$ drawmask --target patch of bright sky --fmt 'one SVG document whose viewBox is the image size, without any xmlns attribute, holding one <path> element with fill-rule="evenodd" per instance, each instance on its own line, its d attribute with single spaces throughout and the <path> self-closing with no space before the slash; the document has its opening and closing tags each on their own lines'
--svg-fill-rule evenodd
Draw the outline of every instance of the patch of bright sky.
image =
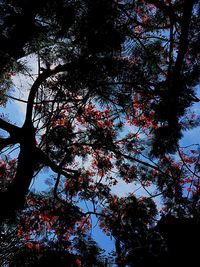
<svg viewBox="0 0 200 267">
<path fill-rule="evenodd" d="M 14 89 L 12 90 L 10 95 L 15 97 L 19 99 L 27 101 L 29 92 L 32 85 L 38 74 L 38 62 L 37 57 L 33 55 L 30 55 L 25 58 L 23 58 L 20 60 L 23 65 L 25 65 L 25 69 L 24 74 L 21 73 L 16 75 L 12 77 L 12 80 L 14 85 Z M 11 99 L 9 102 L 12 102 L 10 106 L 8 102 L 8 107 L 6 107 L 10 109 L 10 115 L 12 112 L 12 120 L 14 115 L 15 117 L 15 112 L 16 109 L 17 111 L 17 115 L 18 115 L 17 119 L 17 123 L 21 125 L 19 125 L 20 127 L 23 123 L 25 118 L 26 110 L 26 103 L 25 103 Z M 13 107 L 15 110 L 12 111 Z"/>
</svg>

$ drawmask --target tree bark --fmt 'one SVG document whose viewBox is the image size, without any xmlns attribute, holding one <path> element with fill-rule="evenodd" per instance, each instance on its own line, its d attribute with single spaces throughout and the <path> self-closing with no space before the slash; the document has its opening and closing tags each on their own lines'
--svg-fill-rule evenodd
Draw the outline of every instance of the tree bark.
<svg viewBox="0 0 200 267">
<path fill-rule="evenodd" d="M 33 126 L 25 124 L 21 129 L 19 140 L 20 144 L 20 152 L 18 158 L 18 163 L 15 177 L 14 177 L 13 181 L 6 192 L 1 192 L 0 197 L 0 217 L 5 218 L 9 217 L 15 214 L 15 211 L 19 210 L 23 208 L 25 203 L 25 198 L 32 180 L 37 163 L 39 159 L 37 159 L 36 147 L 35 132 Z"/>
</svg>

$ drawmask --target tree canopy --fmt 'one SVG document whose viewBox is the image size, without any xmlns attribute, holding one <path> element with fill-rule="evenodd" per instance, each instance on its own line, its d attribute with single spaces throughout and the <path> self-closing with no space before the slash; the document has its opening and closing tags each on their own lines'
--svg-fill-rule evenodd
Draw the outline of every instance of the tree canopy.
<svg viewBox="0 0 200 267">
<path fill-rule="evenodd" d="M 2 113 L 0 120 L 0 128 L 2 132 L 0 139 L 1 158 L 0 163 L 0 219 L 2 227 L 2 247 L 8 247 L 9 242 L 4 233 L 9 232 L 15 248 L 23 246 L 24 250 L 16 255 L 12 250 L 5 261 L 11 260 L 10 266 L 22 266 L 23 252 L 28 256 L 23 264 L 45 264 L 41 261 L 51 261 L 48 255 L 53 251 L 61 261 L 72 261 L 71 266 L 103 266 L 100 249 L 88 235 L 91 224 L 91 215 L 97 215 L 101 229 L 115 239 L 116 261 L 119 267 L 127 264 L 143 266 L 149 261 L 155 266 L 164 265 L 166 257 L 174 257 L 175 253 L 170 239 L 165 236 L 169 222 L 176 228 L 179 224 L 187 228 L 190 223 L 196 227 L 199 223 L 199 171 L 199 145 L 193 144 L 179 145 L 185 130 L 190 130 L 199 125 L 199 115 L 190 109 L 195 102 L 199 102 L 197 88 L 199 80 L 199 18 L 200 2 L 193 0 L 137 0 L 133 1 L 97 0 L 36 0 L 32 1 L 18 0 L 1 0 L 0 5 L 0 103 L 3 109 L 8 101 L 20 102 L 27 106 L 22 127 L 14 123 Z M 16 92 L 12 95 L 13 81 L 21 74 L 24 81 L 28 80 L 27 99 L 18 99 Z M 31 190 L 31 184 L 35 177 L 40 177 L 45 169 L 49 180 L 44 192 Z M 121 180 L 134 189 L 128 196 L 122 197 L 113 193 L 113 189 Z M 27 66 L 26 61 L 31 56 L 37 61 L 36 74 Z M 36 257 L 41 250 L 42 258 Z M 16 260 L 20 265 L 13 265 Z M 33 61 L 31 68 L 35 70 Z M 167 226 L 163 227 L 163 219 Z"/>
</svg>

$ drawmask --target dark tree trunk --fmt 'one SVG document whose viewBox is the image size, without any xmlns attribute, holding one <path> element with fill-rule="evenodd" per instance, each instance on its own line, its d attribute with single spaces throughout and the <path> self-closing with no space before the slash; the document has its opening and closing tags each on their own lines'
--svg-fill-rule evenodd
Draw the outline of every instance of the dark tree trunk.
<svg viewBox="0 0 200 267">
<path fill-rule="evenodd" d="M 115 245 L 117 257 L 117 263 L 118 267 L 125 267 L 126 265 L 123 258 L 123 254 L 121 248 L 120 241 L 117 237 Z"/>
<path fill-rule="evenodd" d="M 15 211 L 19 210 L 23 208 L 25 203 L 25 198 L 32 180 L 36 166 L 37 161 L 38 162 L 36 150 L 36 145 L 35 134 L 34 129 L 32 125 L 25 125 L 21 128 L 20 147 L 20 152 L 18 158 L 18 163 L 16 173 L 12 183 L 6 192 L 2 192 L 0 196 L 0 217 L 3 218 L 9 217 L 15 214 Z"/>
</svg>

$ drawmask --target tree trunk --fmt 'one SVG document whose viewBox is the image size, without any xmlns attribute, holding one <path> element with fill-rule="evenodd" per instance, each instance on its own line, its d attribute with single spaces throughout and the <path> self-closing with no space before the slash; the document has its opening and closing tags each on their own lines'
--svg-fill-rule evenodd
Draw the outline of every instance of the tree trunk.
<svg viewBox="0 0 200 267">
<path fill-rule="evenodd" d="M 21 130 L 22 130 L 20 140 L 20 152 L 18 158 L 18 163 L 16 173 L 12 183 L 6 192 L 2 192 L 0 196 L 0 217 L 5 218 L 9 217 L 15 214 L 15 211 L 22 209 L 24 207 L 26 195 L 27 193 L 33 177 L 36 165 L 38 161 L 36 151 L 36 144 L 34 128 L 31 126 L 24 125 Z"/>
<path fill-rule="evenodd" d="M 118 267 L 124 267 L 127 265 L 124 263 L 123 256 L 121 248 L 120 241 L 117 237 L 115 244 L 116 251 L 117 257 L 117 263 Z"/>
</svg>

